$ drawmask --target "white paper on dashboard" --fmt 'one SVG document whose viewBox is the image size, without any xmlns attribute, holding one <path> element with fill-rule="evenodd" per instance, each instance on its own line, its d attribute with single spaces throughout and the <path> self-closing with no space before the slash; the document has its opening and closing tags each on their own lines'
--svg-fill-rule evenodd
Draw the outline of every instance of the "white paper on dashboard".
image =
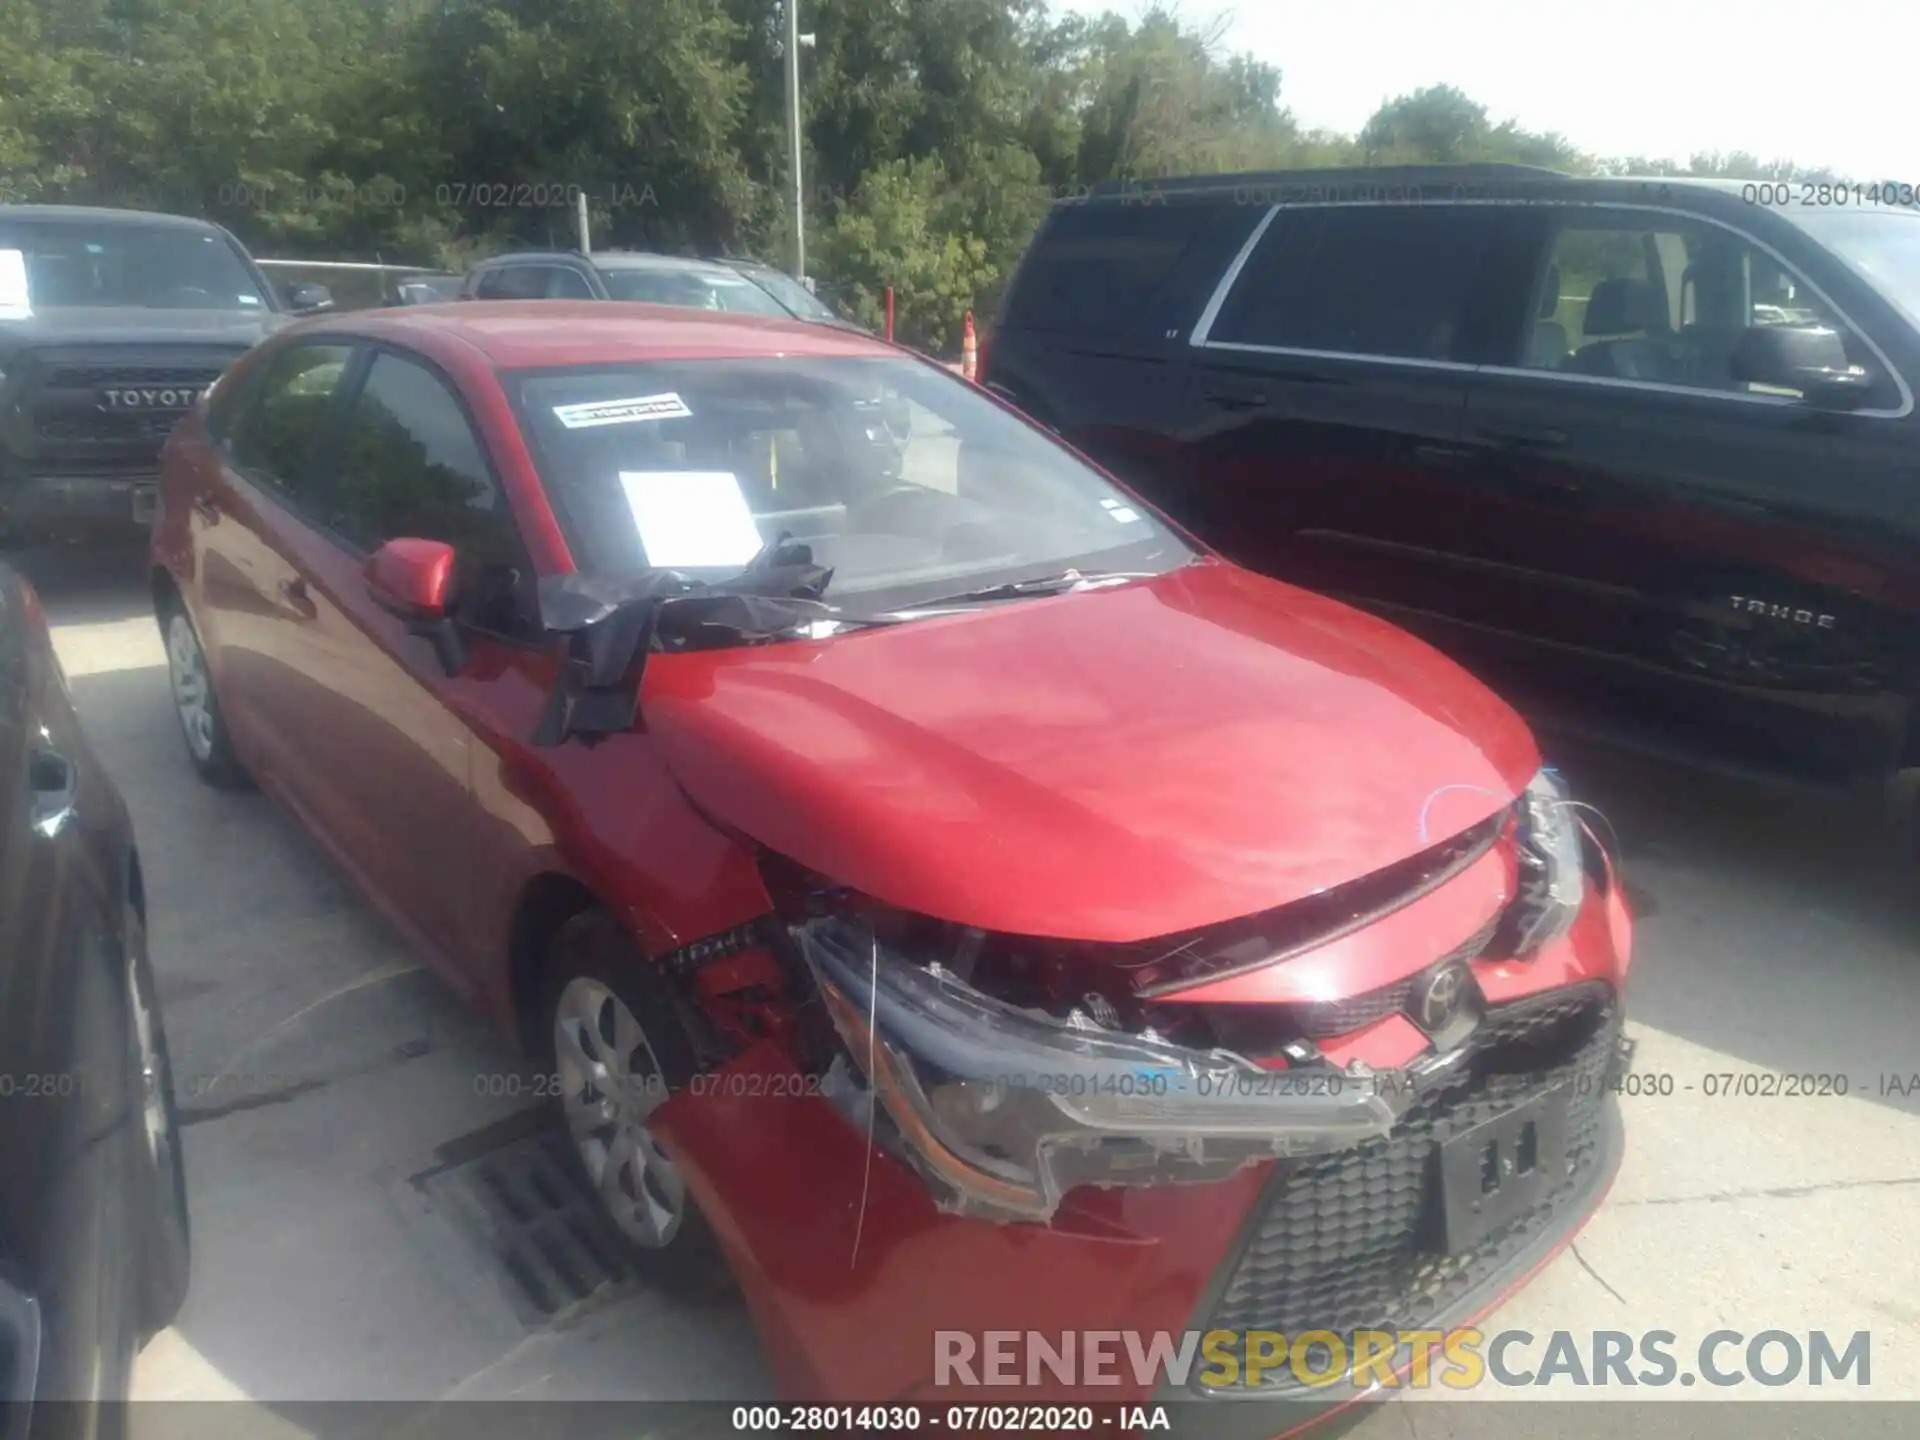
<svg viewBox="0 0 1920 1440">
<path fill-rule="evenodd" d="M 28 292 L 28 280 L 24 253 L 17 249 L 0 249 L 0 318 L 24 318 L 32 315 Z"/>
<path fill-rule="evenodd" d="M 623 472 L 619 475 L 650 566 L 671 568 L 743 566 L 761 550 L 763 542 L 736 476 L 727 472 Z"/>
</svg>

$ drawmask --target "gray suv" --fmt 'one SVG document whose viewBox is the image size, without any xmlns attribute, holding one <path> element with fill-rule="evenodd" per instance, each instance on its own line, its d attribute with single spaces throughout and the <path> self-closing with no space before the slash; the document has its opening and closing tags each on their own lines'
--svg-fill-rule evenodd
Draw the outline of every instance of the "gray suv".
<svg viewBox="0 0 1920 1440">
<path fill-rule="evenodd" d="M 707 260 L 639 252 L 603 251 L 588 255 L 567 251 L 507 253 L 480 263 L 469 274 L 459 298 L 484 300 L 589 299 L 641 302 L 802 320 L 856 329 L 799 282 L 771 266 L 743 260 Z"/>
</svg>

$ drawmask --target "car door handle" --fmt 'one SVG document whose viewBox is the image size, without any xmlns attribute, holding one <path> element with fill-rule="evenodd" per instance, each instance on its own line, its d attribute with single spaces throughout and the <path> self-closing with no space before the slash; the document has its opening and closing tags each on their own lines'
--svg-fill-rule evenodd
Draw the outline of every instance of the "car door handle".
<svg viewBox="0 0 1920 1440">
<path fill-rule="evenodd" d="M 281 582 L 279 588 L 281 596 L 288 606 L 307 620 L 317 619 L 318 611 L 303 580 L 298 577 Z"/>
<path fill-rule="evenodd" d="M 1502 430 L 1484 429 L 1476 430 L 1476 438 L 1502 448 L 1533 450 L 1561 448 L 1569 441 L 1565 431 L 1551 427 L 1522 427 Z"/>
<path fill-rule="evenodd" d="M 62 753 L 47 745 L 35 745 L 30 754 L 26 773 L 30 790 L 31 825 L 36 834 L 49 839 L 57 837 L 74 816 L 79 776 L 77 767 Z"/>
</svg>

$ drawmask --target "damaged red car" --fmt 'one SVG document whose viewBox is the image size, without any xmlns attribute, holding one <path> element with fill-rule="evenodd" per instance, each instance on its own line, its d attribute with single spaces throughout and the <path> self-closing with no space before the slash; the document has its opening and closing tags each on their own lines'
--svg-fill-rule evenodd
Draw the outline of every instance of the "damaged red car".
<svg viewBox="0 0 1920 1440">
<path fill-rule="evenodd" d="M 629 305 L 526 302 L 341 314 L 294 326 L 243 357 L 172 436 L 154 528 L 152 584 L 189 760 L 212 783 L 256 783 L 302 822 L 372 902 L 553 1075 L 570 1155 L 649 1274 L 672 1286 L 731 1271 L 791 1396 L 854 1401 L 1010 1398 L 935 1373 L 939 1332 L 1412 1330 L 1476 1318 L 1553 1254 L 1590 1214 L 1615 1172 L 1630 920 L 1611 857 L 1510 709 L 1445 657 L 1380 620 L 1223 562 L 1053 437 L 975 386 L 871 337 L 793 323 Z M 1298 1381 L 1278 1371 L 1212 1396 L 1245 1434 L 1267 1434 Z M 1016 1397 L 1142 1401 L 1155 1389 L 1041 1377 Z M 1198 1378 L 1159 1397 L 1210 1398 Z"/>
</svg>

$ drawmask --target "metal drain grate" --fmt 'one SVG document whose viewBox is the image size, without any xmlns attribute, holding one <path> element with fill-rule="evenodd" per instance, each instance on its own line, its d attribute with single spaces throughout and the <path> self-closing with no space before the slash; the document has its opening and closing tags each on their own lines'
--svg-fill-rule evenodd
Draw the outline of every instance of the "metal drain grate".
<svg viewBox="0 0 1920 1440">
<path fill-rule="evenodd" d="M 567 1163 L 563 1139 L 547 1130 L 543 1115 L 536 1117 L 537 1133 L 527 1134 L 528 1122 L 514 1124 L 503 1142 L 465 1153 L 411 1179 L 428 1204 L 498 1265 L 501 1284 L 523 1323 L 542 1324 L 565 1318 L 581 1306 L 635 1280 L 635 1272 L 623 1256 L 623 1239 L 599 1213 L 595 1199 Z"/>
</svg>

